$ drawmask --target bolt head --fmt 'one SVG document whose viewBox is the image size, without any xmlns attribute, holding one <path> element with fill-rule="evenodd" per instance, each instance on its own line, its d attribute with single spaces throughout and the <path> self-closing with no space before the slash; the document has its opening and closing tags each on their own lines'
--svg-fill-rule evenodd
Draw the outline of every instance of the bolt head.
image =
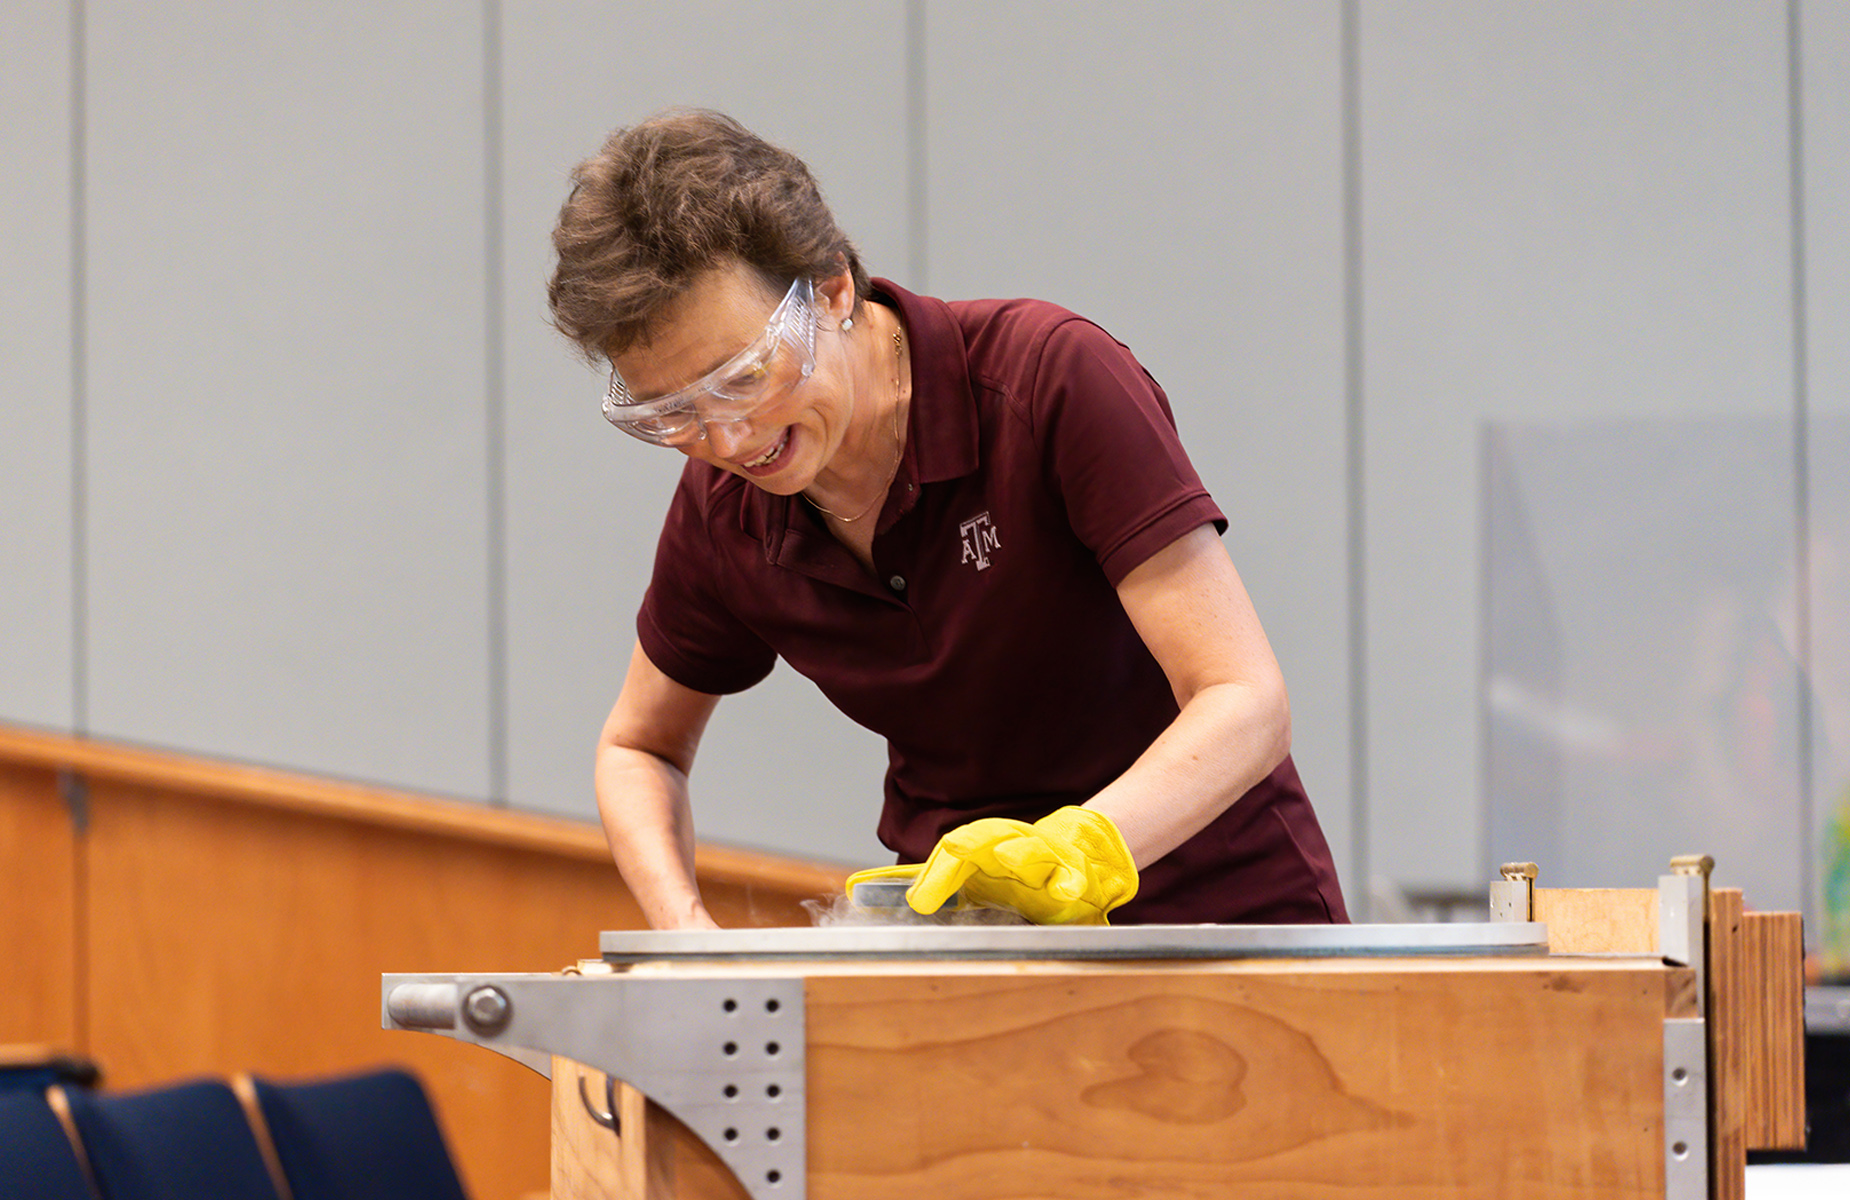
<svg viewBox="0 0 1850 1200">
<path fill-rule="evenodd" d="M 461 1006 L 464 1021 L 475 1032 L 486 1035 L 497 1033 L 506 1028 L 511 1018 L 512 1006 L 507 996 L 497 988 L 490 986 L 483 986 L 475 989 L 466 996 Z"/>
</svg>

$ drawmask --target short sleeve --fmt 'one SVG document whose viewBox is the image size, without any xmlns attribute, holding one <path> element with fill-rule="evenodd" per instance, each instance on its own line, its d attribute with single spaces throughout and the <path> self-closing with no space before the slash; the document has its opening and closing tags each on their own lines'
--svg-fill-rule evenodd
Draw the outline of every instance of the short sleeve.
<svg viewBox="0 0 1850 1200">
<path fill-rule="evenodd" d="M 698 465 L 690 462 L 683 472 L 658 541 L 653 574 L 637 617 L 638 636 L 645 652 L 657 668 L 683 686 L 708 694 L 728 694 L 746 690 L 767 676 L 775 664 L 776 652 L 738 618 L 724 600 L 723 564 L 713 545 Z"/>
<path fill-rule="evenodd" d="M 1135 567 L 1197 526 L 1210 523 L 1224 533 L 1227 519 L 1204 487 L 1183 447 L 1165 394 L 1127 349 L 1095 324 L 1076 318 L 1061 323 L 1048 334 L 1029 403 L 1046 471 L 1062 499 L 1074 532 L 1092 551 L 1114 588 Z"/>
</svg>

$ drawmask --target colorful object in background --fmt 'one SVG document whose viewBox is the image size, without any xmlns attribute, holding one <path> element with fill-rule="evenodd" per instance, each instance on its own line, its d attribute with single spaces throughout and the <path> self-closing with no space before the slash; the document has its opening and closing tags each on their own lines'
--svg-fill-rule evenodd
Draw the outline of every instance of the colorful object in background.
<svg viewBox="0 0 1850 1200">
<path fill-rule="evenodd" d="M 1837 799 L 1832 815 L 1822 830 L 1820 849 L 1822 872 L 1822 936 L 1819 952 L 1823 983 L 1850 983 L 1850 787 L 1846 787 Z"/>
</svg>

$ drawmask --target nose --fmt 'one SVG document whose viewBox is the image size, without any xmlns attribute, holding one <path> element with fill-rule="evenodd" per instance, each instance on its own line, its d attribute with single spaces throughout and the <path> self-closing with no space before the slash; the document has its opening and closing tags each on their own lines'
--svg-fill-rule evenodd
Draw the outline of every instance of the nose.
<svg viewBox="0 0 1850 1200">
<path fill-rule="evenodd" d="M 739 451 L 747 447 L 754 432 L 749 422 L 703 421 L 702 426 L 706 437 L 716 454 L 724 458 L 734 458 Z"/>
</svg>

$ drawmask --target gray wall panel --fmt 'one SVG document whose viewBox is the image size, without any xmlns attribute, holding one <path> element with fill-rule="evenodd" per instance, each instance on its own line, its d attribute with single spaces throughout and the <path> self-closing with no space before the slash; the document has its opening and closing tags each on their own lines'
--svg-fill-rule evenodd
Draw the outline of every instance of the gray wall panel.
<svg viewBox="0 0 1850 1200">
<path fill-rule="evenodd" d="M 1174 4 L 1157 10 L 1109 3 L 1028 2 L 927 7 L 928 287 L 943 296 L 1034 295 L 1062 303 L 1096 320 L 1132 348 L 1164 386 L 1195 464 L 1231 521 L 1225 542 L 1253 597 L 1292 689 L 1295 755 L 1347 878 L 1350 833 L 1345 500 L 1343 276 L 1339 9 L 1335 3 Z"/>
<path fill-rule="evenodd" d="M 509 4 L 505 9 L 508 628 L 510 798 L 517 806 L 592 815 L 591 766 L 595 737 L 620 685 L 634 639 L 634 613 L 649 576 L 657 534 L 682 461 L 678 454 L 631 440 L 602 422 L 597 407 L 604 384 L 545 323 L 543 286 L 552 264 L 549 236 L 573 164 L 595 152 L 608 132 L 670 105 L 720 108 L 805 158 L 874 273 L 902 274 L 907 238 L 904 6 L 801 2 L 757 9 L 718 2 L 639 8 L 613 23 L 607 5 Z M 704 740 L 693 780 L 698 828 L 709 839 L 858 862 L 888 861 L 872 834 L 885 764 L 884 744 L 839 715 L 809 683 L 782 666 L 765 683 L 722 704 Z M 816 31 L 851 53 L 819 54 Z"/>
<path fill-rule="evenodd" d="M 0 145 L 0 206 L 10 230 L 0 242 L 0 400 L 5 430 L 0 446 L 0 619 L 0 719 L 65 729 L 75 721 L 73 681 L 72 295 L 71 161 L 72 157 L 71 4 L 36 2 L 7 6 L 0 14 Z"/>
<path fill-rule="evenodd" d="M 1850 0 L 1808 0 L 1800 5 L 1804 196 L 1806 320 L 1809 400 L 1818 413 L 1850 414 Z M 1818 480 L 1843 479 L 1843 470 L 1813 472 Z"/>
<path fill-rule="evenodd" d="M 1760 3 L 1363 5 L 1361 42 L 1366 354 L 1370 811 L 1379 873 L 1417 882 L 1479 884 L 1478 659 L 1478 428 L 1489 419 L 1788 414 L 1791 397 L 1785 5 Z"/>
<path fill-rule="evenodd" d="M 1810 628 L 1815 728 L 1820 732 L 1812 765 L 1814 814 L 1823 831 L 1812 860 L 1817 883 L 1835 890 L 1839 906 L 1850 904 L 1850 4 L 1842 0 L 1812 0 L 1801 5 L 1802 59 L 1807 390 L 1813 417 L 1808 457 L 1811 597 Z M 1830 953 L 1840 968 L 1850 967 L 1850 908 L 1839 907 L 1834 925 L 1808 925 L 1809 930 L 1835 941 Z"/>
<path fill-rule="evenodd" d="M 808 158 L 875 271 L 938 295 L 1039 294 L 1086 312 L 1133 346 L 1166 386 L 1293 689 L 1298 755 L 1355 894 L 1367 873 L 1413 884 L 1480 885 L 1480 432 L 1487 425 L 1789 419 L 1795 397 L 1786 3 L 1360 4 L 1364 450 L 1358 465 L 1346 451 L 1339 1 L 1137 6 L 1082 2 L 601 5 L 587 1 L 189 9 L 89 0 L 79 56 L 70 1 L 33 0 L 0 16 L 1 210 L 21 235 L 0 246 L 7 439 L 0 439 L 0 623 L 0 718 L 589 816 L 591 744 L 620 680 L 677 457 L 626 440 L 596 418 L 599 382 L 545 325 L 541 292 L 566 171 L 613 127 L 675 102 L 726 108 Z M 1843 674 L 1850 332 L 1850 3 L 1798 0 L 1802 36 L 1811 622 L 1819 731 L 1812 800 L 1821 823 L 1849 781 Z M 870 862 L 883 749 L 788 671 L 720 708 L 696 774 L 703 834 L 719 840 Z M 1359 465 L 1364 493 L 1367 680 L 1349 679 L 1345 494 Z M 1364 772 L 1350 778 L 1350 692 L 1366 682 Z M 1355 871 L 1351 796 L 1364 800 L 1373 861 Z M 87 59 L 86 126 L 72 129 L 70 64 Z M 73 206 L 72 141 L 87 142 L 81 213 Z"/>
<path fill-rule="evenodd" d="M 92 609 L 94 728 L 107 735 L 463 795 L 486 794 L 485 415 L 480 350 L 485 304 L 480 10 L 431 1 L 362 9 L 300 2 L 249 7 L 151 6 L 102 0 L 90 4 L 90 104 Z"/>
</svg>

